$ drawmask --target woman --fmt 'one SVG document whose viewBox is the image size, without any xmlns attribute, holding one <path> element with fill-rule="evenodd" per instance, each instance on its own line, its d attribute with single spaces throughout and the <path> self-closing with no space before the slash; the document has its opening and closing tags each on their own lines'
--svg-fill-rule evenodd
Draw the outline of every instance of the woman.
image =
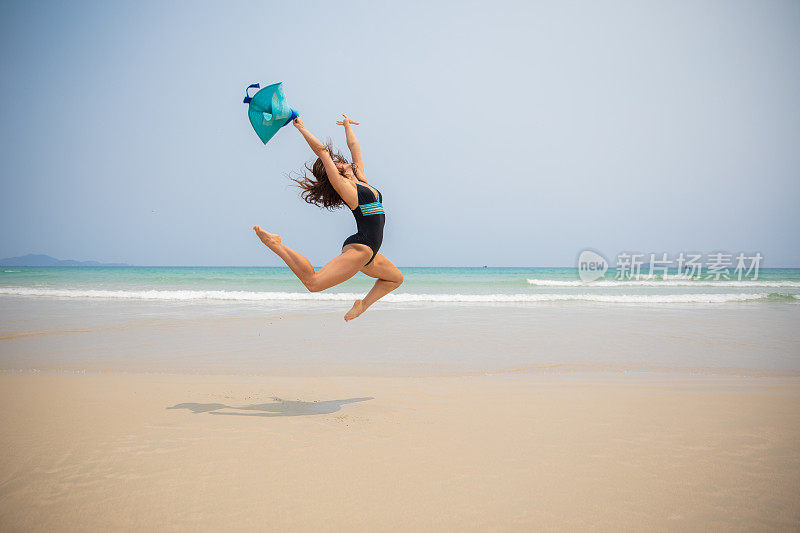
<svg viewBox="0 0 800 533">
<path fill-rule="evenodd" d="M 302 255 L 283 244 L 279 235 L 267 233 L 257 225 L 253 228 L 263 243 L 283 260 L 310 292 L 319 292 L 344 282 L 360 271 L 369 276 L 377 279 L 373 287 L 363 300 L 356 300 L 344 318 L 347 322 L 357 317 L 379 299 L 401 285 L 404 276 L 388 259 L 378 252 L 382 241 L 385 216 L 382 205 L 382 194 L 367 183 L 359 145 L 351 125 L 359 125 L 343 114 L 343 119 L 336 123 L 344 127 L 348 146 L 352 156 L 352 165 L 340 154 L 334 152 L 330 145 L 324 145 L 307 130 L 300 118 L 294 119 L 293 124 L 300 132 L 318 158 L 310 169 L 315 180 L 304 175 L 302 180 L 295 180 L 303 191 L 302 196 L 306 202 L 330 209 L 347 205 L 355 217 L 358 232 L 345 240 L 340 254 L 316 272 L 310 262 Z"/>
</svg>

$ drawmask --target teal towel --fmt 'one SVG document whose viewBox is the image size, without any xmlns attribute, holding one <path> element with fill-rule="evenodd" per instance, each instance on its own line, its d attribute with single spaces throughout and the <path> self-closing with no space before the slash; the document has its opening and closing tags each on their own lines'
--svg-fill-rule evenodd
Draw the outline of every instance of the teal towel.
<svg viewBox="0 0 800 533">
<path fill-rule="evenodd" d="M 265 144 L 284 126 L 299 115 L 288 106 L 281 81 L 261 89 L 251 98 L 246 92 L 251 88 L 258 88 L 259 84 L 251 84 L 246 91 L 244 102 L 249 104 L 248 115 L 251 124 L 261 141 Z"/>
</svg>

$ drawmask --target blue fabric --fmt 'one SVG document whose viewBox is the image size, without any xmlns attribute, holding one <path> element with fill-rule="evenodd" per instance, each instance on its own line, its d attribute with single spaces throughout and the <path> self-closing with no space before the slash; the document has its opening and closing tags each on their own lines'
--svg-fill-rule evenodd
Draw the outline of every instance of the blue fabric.
<svg viewBox="0 0 800 533">
<path fill-rule="evenodd" d="M 248 93 L 250 88 L 258 88 L 259 84 L 252 84 L 247 88 L 244 103 L 249 103 L 248 116 L 251 124 L 261 141 L 265 144 L 276 134 L 278 130 L 300 115 L 288 106 L 281 82 L 260 89 L 254 96 L 250 97 Z"/>
<path fill-rule="evenodd" d="M 252 99 L 252 98 L 249 94 L 249 89 L 254 88 L 258 89 L 260 86 L 259 82 L 248 86 L 246 90 L 246 95 L 243 101 L 243 103 L 248 104 Z"/>
</svg>

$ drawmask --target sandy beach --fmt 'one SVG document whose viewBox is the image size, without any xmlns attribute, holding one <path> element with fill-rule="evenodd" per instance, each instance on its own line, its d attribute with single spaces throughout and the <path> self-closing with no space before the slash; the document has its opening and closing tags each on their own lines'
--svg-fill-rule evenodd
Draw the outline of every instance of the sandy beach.
<svg viewBox="0 0 800 533">
<path fill-rule="evenodd" d="M 800 524 L 800 416 L 800 383 L 796 379 L 619 375 L 518 374 L 427 378 L 399 377 L 266 377 L 135 374 L 62 374 L 32 373 L 0 375 L 2 438 L 0 521 L 5 531 L 200 530 L 336 531 L 597 529 L 602 530 L 792 530 Z"/>
<path fill-rule="evenodd" d="M 0 338 L 0 428 L 0 523 L 5 531 L 208 530 L 325 531 L 537 530 L 792 530 L 800 526 L 800 398 L 795 305 L 669 306 L 384 306 L 350 324 L 341 323 L 340 304 L 317 304 L 266 311 L 251 306 L 8 298 L 0 299 L 0 312 L 6 318 Z"/>
</svg>

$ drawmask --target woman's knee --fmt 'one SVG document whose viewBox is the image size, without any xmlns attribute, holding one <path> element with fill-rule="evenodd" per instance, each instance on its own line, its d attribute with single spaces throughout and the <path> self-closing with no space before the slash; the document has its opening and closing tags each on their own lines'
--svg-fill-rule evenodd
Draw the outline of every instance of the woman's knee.
<svg viewBox="0 0 800 533">
<path fill-rule="evenodd" d="M 325 288 L 317 276 L 316 275 L 310 277 L 303 281 L 303 283 L 309 292 L 315 293 L 323 291 Z"/>
<path fill-rule="evenodd" d="M 393 289 L 392 290 L 396 289 L 397 288 L 402 284 L 404 279 L 402 274 L 398 271 L 396 275 L 390 276 L 389 279 L 385 279 L 383 280 L 391 283 L 395 285 Z"/>
</svg>

